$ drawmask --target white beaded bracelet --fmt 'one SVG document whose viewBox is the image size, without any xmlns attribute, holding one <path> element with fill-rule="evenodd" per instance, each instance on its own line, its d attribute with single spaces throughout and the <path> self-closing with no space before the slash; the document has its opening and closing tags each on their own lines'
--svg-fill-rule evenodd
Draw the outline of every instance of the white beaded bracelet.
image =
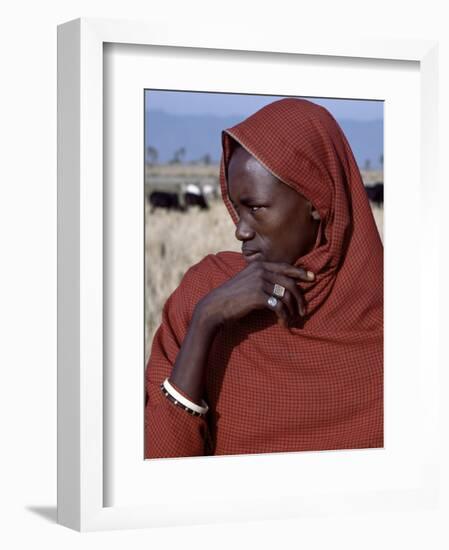
<svg viewBox="0 0 449 550">
<path fill-rule="evenodd" d="M 209 408 L 203 399 L 202 402 L 203 406 L 198 405 L 189 400 L 176 390 L 170 383 L 166 377 L 162 385 L 165 389 L 165 391 L 171 395 L 175 400 L 185 407 L 193 411 L 199 415 L 203 415 L 206 414 Z"/>
</svg>

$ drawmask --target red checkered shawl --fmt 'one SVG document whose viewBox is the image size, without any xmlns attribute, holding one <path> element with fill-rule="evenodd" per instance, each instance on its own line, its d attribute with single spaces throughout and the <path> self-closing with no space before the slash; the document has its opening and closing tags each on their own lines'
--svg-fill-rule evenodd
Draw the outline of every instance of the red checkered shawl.
<svg viewBox="0 0 449 550">
<path fill-rule="evenodd" d="M 146 458 L 363 448 L 383 447 L 383 248 L 354 156 L 341 129 L 326 109 L 307 101 L 289 98 L 272 103 L 222 134 L 223 151 L 220 169 L 220 180 L 223 199 L 235 223 L 238 217 L 227 196 L 226 169 L 236 140 L 274 175 L 309 199 L 318 210 L 322 219 L 315 247 L 294 264 L 315 272 L 316 281 L 300 283 L 307 305 L 309 316 L 302 327 L 282 328 L 272 310 L 257 310 L 220 330 L 213 341 L 207 362 L 205 399 L 211 409 L 205 417 L 193 417 L 167 399 L 160 390 L 159 385 L 170 373 L 187 330 L 195 306 L 199 299 L 247 266 L 240 253 L 224 252 L 209 255 L 188 270 L 179 286 L 165 303 L 162 322 L 155 336 L 146 372 L 145 453 Z"/>
</svg>

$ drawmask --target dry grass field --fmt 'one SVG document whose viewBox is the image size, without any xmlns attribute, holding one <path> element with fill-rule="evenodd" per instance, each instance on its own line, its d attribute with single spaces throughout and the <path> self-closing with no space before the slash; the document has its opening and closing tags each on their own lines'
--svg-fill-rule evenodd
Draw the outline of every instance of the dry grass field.
<svg viewBox="0 0 449 550">
<path fill-rule="evenodd" d="M 165 177 L 181 177 L 185 176 L 214 177 L 218 178 L 219 170 L 219 166 L 215 164 L 206 165 L 202 164 L 171 164 L 173 165 L 163 164 L 153 165 L 147 164 L 145 167 L 145 173 L 146 181 L 150 181 L 152 177 L 164 176 Z M 368 185 L 379 181 L 383 181 L 383 170 L 365 170 L 361 169 L 360 172 L 364 183 Z"/>
<path fill-rule="evenodd" d="M 148 358 L 153 337 L 160 323 L 161 310 L 167 298 L 178 285 L 185 271 L 208 254 L 224 250 L 240 251 L 241 243 L 234 238 L 235 227 L 221 199 L 212 201 L 210 211 L 201 211 L 195 206 L 187 212 L 169 212 L 163 209 L 157 209 L 150 214 L 150 207 L 146 200 L 145 239 L 145 262 L 146 268 L 145 285 L 145 357 Z M 373 212 L 382 238 L 383 236 L 383 208 L 373 207 Z"/>
</svg>

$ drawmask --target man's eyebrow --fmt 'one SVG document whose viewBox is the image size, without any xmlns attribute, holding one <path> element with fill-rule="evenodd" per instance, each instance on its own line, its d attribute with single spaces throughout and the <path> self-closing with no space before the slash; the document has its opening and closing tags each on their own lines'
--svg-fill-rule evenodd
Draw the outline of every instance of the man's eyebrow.
<svg viewBox="0 0 449 550">
<path fill-rule="evenodd" d="M 265 197 L 260 197 L 248 195 L 240 197 L 240 202 L 242 203 L 246 203 L 244 204 L 255 202 L 266 202 L 268 199 Z"/>
</svg>

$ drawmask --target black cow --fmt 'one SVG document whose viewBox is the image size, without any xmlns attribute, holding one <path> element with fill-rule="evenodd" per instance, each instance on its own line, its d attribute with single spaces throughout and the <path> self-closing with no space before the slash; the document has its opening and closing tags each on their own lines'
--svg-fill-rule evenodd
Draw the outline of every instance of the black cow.
<svg viewBox="0 0 449 550">
<path fill-rule="evenodd" d="M 374 203 L 378 206 L 383 206 L 384 195 L 383 182 L 378 182 L 376 183 L 365 187 L 369 200 Z"/>
<path fill-rule="evenodd" d="M 185 203 L 187 207 L 190 206 L 199 206 L 201 210 L 209 209 L 209 206 L 203 194 L 198 194 L 194 193 L 186 192 L 184 196 L 185 198 Z"/>
<path fill-rule="evenodd" d="M 149 201 L 151 205 L 151 213 L 157 208 L 165 208 L 168 210 L 177 210 L 184 211 L 185 207 L 180 204 L 179 197 L 177 193 L 161 191 L 152 191 L 149 197 Z"/>
</svg>

